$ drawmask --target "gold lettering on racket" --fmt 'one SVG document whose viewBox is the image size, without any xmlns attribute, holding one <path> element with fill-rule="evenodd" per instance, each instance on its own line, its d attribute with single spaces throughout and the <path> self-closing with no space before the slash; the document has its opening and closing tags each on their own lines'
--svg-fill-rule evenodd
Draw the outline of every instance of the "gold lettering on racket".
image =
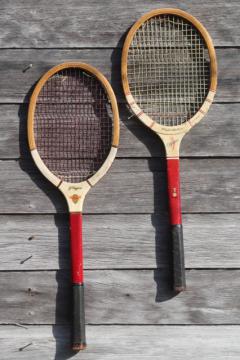
<svg viewBox="0 0 240 360">
<path fill-rule="evenodd" d="M 68 190 L 81 190 L 82 188 L 83 187 L 73 186 L 69 186 Z"/>
<path fill-rule="evenodd" d="M 173 137 L 171 137 L 171 141 L 167 144 L 172 148 L 173 151 L 175 148 L 175 146 L 178 141 L 179 140 Z"/>
</svg>

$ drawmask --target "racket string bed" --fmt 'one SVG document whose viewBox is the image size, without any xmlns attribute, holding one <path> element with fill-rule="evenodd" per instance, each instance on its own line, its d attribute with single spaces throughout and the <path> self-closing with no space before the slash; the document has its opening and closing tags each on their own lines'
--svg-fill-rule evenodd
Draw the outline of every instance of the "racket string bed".
<svg viewBox="0 0 240 360">
<path fill-rule="evenodd" d="M 210 77 L 209 70 L 209 56 L 203 40 L 197 30 L 186 20 L 176 15 L 171 15 L 166 14 L 159 16 L 155 16 L 144 22 L 135 34 L 128 53 L 128 66 L 127 70 L 130 90 L 135 100 L 143 111 L 155 121 L 160 124 L 169 126 L 180 125 L 188 120 L 198 111 L 205 99 L 209 88 Z"/>
<path fill-rule="evenodd" d="M 83 181 L 94 175 L 101 166 L 107 157 L 111 148 L 112 136 L 112 119 L 109 113 L 109 107 L 108 98 L 105 90 L 96 78 L 81 69 L 75 68 L 69 68 L 60 71 L 48 79 L 48 80 L 40 92 L 36 106 L 34 129 L 36 144 L 40 155 L 46 165 L 52 173 L 62 180 L 74 183 Z"/>
</svg>

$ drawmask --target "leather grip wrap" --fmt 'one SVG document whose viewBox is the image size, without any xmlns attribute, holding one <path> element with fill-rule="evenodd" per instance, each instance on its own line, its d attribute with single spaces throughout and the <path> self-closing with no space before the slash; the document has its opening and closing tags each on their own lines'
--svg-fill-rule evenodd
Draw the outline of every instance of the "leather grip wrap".
<svg viewBox="0 0 240 360">
<path fill-rule="evenodd" d="M 180 292 L 185 290 L 186 288 L 185 271 L 184 256 L 183 235 L 182 225 L 172 225 L 172 229 L 173 251 L 173 262 L 174 284 L 174 288 L 176 292 Z"/>
<path fill-rule="evenodd" d="M 72 289 L 73 289 L 72 306 L 73 313 L 72 314 L 72 350 L 77 351 L 85 349 L 86 345 L 85 326 L 85 320 L 84 299 L 84 284 L 73 284 Z"/>
</svg>

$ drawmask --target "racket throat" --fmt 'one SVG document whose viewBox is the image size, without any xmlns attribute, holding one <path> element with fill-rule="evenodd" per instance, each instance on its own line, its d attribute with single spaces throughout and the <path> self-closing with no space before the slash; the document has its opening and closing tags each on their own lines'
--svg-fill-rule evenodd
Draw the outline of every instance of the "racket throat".
<svg viewBox="0 0 240 360">
<path fill-rule="evenodd" d="M 179 159 L 180 146 L 182 139 L 185 134 L 186 133 L 179 133 L 175 134 L 172 130 L 172 133 L 166 134 L 158 133 L 158 135 L 162 141 L 164 145 L 167 159 L 173 159 L 171 158 L 178 159 Z"/>
<path fill-rule="evenodd" d="M 58 187 L 59 189 L 63 194 L 66 199 L 68 206 L 69 212 L 73 214 L 76 213 L 82 212 L 83 205 L 86 194 L 87 194 L 91 187 L 91 184 L 87 181 L 86 181 L 79 183 L 68 183 L 63 181 L 62 183 L 61 181 Z"/>
</svg>

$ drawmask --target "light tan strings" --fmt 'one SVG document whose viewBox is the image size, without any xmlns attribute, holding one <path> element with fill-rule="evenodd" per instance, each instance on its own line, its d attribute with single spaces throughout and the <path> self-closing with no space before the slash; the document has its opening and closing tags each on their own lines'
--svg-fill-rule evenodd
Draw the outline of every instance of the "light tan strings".
<svg viewBox="0 0 240 360">
<path fill-rule="evenodd" d="M 203 103 L 208 93 L 210 82 L 210 62 L 208 52 L 204 42 L 200 34 L 194 26 L 182 17 L 175 15 L 169 15 L 163 14 L 151 18 L 144 22 L 134 35 L 133 40 L 128 53 L 128 80 L 131 93 L 140 108 L 155 121 L 161 125 L 170 126 L 179 125 L 190 119 L 199 109 Z"/>
</svg>

